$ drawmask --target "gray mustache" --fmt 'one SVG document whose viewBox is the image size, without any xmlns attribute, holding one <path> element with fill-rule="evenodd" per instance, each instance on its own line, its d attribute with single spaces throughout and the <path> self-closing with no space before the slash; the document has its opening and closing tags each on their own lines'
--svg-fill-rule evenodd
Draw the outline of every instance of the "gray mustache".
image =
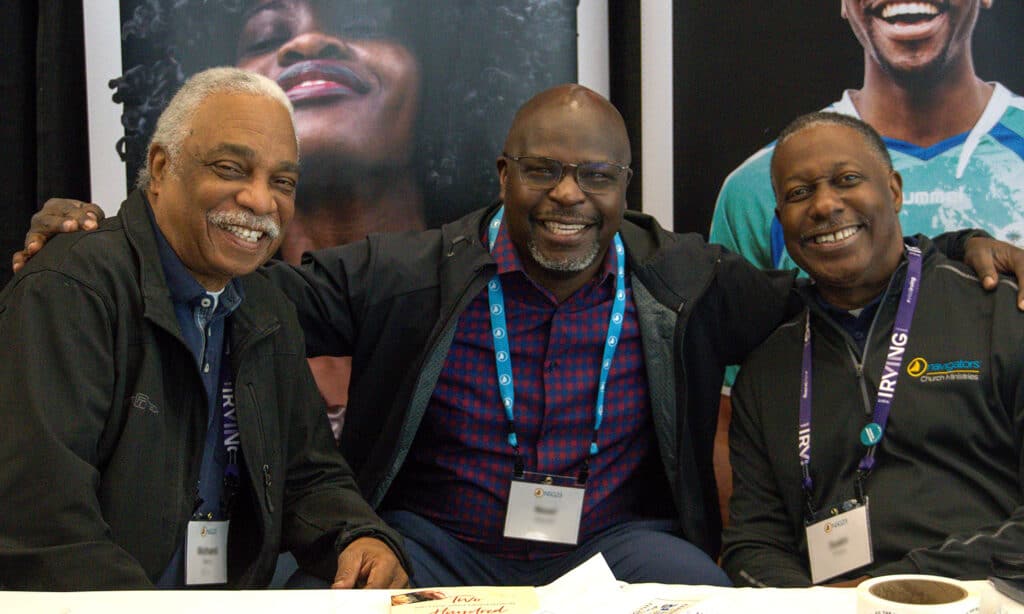
<svg viewBox="0 0 1024 614">
<path fill-rule="evenodd" d="M 229 225 L 239 226 L 263 232 L 267 234 L 271 239 L 276 239 L 280 233 L 280 227 L 271 215 L 267 215 L 257 216 L 251 213 L 244 211 L 232 211 L 230 212 L 212 212 L 208 213 L 207 218 L 210 223 L 220 226 Z"/>
</svg>

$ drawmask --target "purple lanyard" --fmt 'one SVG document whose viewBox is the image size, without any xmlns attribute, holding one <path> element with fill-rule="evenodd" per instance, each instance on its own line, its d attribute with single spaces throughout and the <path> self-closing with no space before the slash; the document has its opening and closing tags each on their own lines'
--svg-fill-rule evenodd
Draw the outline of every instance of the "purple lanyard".
<svg viewBox="0 0 1024 614">
<path fill-rule="evenodd" d="M 226 453 L 226 459 L 224 471 L 224 491 L 222 495 L 223 508 L 229 513 L 231 509 L 231 500 L 238 491 L 239 481 L 239 460 L 240 440 L 234 390 L 234 380 L 230 362 L 229 340 L 225 334 L 223 351 L 220 369 L 220 384 L 219 393 L 222 411 L 223 443 Z"/>
<path fill-rule="evenodd" d="M 861 476 L 865 476 L 872 470 L 875 460 L 875 450 L 884 433 L 909 337 L 910 329 L 919 292 L 922 264 L 922 255 L 918 246 L 906 245 L 908 270 L 901 295 L 877 395 L 872 421 L 863 428 L 860 435 L 861 443 L 868 448 L 858 467 Z M 801 390 L 799 406 L 798 447 L 804 489 L 809 498 L 813 486 L 809 471 L 811 444 L 812 370 L 812 348 L 809 310 L 805 326 L 801 372 Z"/>
</svg>

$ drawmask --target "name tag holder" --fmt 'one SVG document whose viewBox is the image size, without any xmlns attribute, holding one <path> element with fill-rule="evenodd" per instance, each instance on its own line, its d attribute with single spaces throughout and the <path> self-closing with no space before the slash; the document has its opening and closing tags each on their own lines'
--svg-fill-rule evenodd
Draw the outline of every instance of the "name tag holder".
<svg viewBox="0 0 1024 614">
<path fill-rule="evenodd" d="M 511 478 L 504 531 L 504 537 L 577 545 L 585 493 L 585 484 L 578 482 L 576 478 L 528 472 L 522 472 Z"/>
<path fill-rule="evenodd" d="M 807 521 L 805 528 L 811 573 L 812 583 L 817 584 L 874 562 L 871 540 L 867 498 L 862 503 L 855 499 L 831 507 L 824 519 L 814 519 Z"/>
<path fill-rule="evenodd" d="M 186 585 L 226 584 L 227 580 L 227 546 L 229 521 L 193 520 L 188 523 L 186 546 L 185 579 Z"/>
</svg>

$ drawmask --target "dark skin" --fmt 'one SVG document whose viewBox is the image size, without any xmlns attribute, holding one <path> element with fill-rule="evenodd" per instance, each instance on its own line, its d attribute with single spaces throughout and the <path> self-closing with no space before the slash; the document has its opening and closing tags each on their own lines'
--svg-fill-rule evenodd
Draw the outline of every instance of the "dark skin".
<svg viewBox="0 0 1024 614">
<path fill-rule="evenodd" d="M 22 268 L 28 260 L 38 252 L 49 238 L 59 233 L 96 229 L 99 221 L 105 218 L 102 208 L 94 204 L 70 199 L 53 198 L 46 201 L 42 209 L 32 217 L 30 227 L 25 239 L 25 248 L 12 256 L 12 268 L 15 273 Z M 999 271 L 1012 275 L 1019 279 L 1024 279 L 1024 251 L 1008 243 L 992 239 L 973 238 L 968 241 L 964 262 L 976 271 L 985 289 L 992 290 L 996 287 Z M 1024 286 L 1020 288 L 1017 298 L 1018 308 L 1024 311 Z"/>
</svg>

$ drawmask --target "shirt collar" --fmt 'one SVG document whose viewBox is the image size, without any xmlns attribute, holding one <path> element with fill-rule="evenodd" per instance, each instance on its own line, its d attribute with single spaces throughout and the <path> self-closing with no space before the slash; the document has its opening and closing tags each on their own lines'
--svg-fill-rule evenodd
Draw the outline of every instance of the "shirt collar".
<svg viewBox="0 0 1024 614">
<path fill-rule="evenodd" d="M 170 245 L 156 221 L 151 208 L 147 203 L 146 210 L 153 228 L 160 260 L 172 302 L 178 304 L 193 305 L 207 295 L 207 291 L 192 275 Z M 237 279 L 231 279 L 219 298 L 219 305 L 230 312 L 239 306 L 244 296 L 241 285 Z"/>
</svg>

